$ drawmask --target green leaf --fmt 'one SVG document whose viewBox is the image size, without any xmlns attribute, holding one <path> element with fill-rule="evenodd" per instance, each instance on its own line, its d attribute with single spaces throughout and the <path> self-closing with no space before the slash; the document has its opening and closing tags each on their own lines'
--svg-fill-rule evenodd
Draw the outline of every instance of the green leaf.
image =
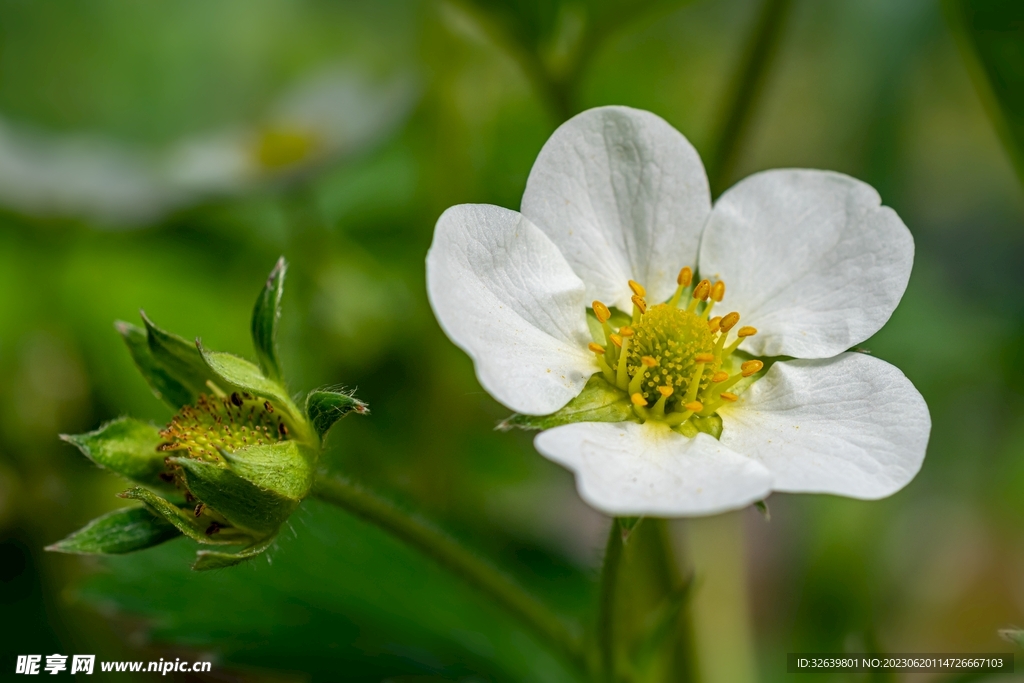
<svg viewBox="0 0 1024 683">
<path fill-rule="evenodd" d="M 159 477 L 166 471 L 164 453 L 156 449 L 164 440 L 160 435 L 157 427 L 133 418 L 122 417 L 102 425 L 98 430 L 81 435 L 60 435 L 61 439 L 76 446 L 87 457 L 102 468 L 112 471 L 142 485 L 164 489 L 169 485 Z"/>
<path fill-rule="evenodd" d="M 281 257 L 271 272 L 257 300 L 252 314 L 251 329 L 252 337 L 259 365 L 266 377 L 279 383 L 284 380 L 277 351 L 276 339 L 278 322 L 280 315 L 282 294 L 287 267 L 285 259 Z"/>
<path fill-rule="evenodd" d="M 294 419 L 302 420 L 301 415 L 282 386 L 278 383 L 265 377 L 257 366 L 249 361 L 229 353 L 205 350 L 197 340 L 197 346 L 202 358 L 210 370 L 215 374 L 217 381 L 227 384 L 230 388 L 252 393 L 258 396 L 271 399 L 289 412 Z"/>
<path fill-rule="evenodd" d="M 156 516 L 144 507 L 116 510 L 91 521 L 84 527 L 62 540 L 47 547 L 48 551 L 79 554 L 122 554 L 149 548 L 181 535 L 180 531 L 165 520 Z"/>
<path fill-rule="evenodd" d="M 976 87 L 987 110 L 1017 170 L 1019 178 L 1024 182 L 1024 5 L 1017 0 L 946 0 L 947 14 Z"/>
<path fill-rule="evenodd" d="M 367 405 L 350 394 L 325 390 L 317 390 L 309 393 L 306 400 L 306 414 L 317 433 L 322 438 L 335 423 L 350 412 L 354 411 L 360 414 L 365 414 L 369 411 Z"/>
<path fill-rule="evenodd" d="M 558 426 L 578 422 L 612 422 L 635 421 L 636 417 L 632 409 L 632 405 L 625 393 L 613 387 L 599 374 L 595 374 L 590 379 L 580 394 L 560 410 L 545 416 L 532 416 L 516 414 L 501 423 L 498 428 L 505 430 L 515 427 L 531 430 L 547 429 Z"/>
<path fill-rule="evenodd" d="M 191 568 L 196 571 L 201 571 L 231 567 L 251 559 L 265 552 L 276 539 L 276 533 L 236 553 L 230 553 L 215 551 L 201 550 L 197 552 L 196 560 Z"/>
<path fill-rule="evenodd" d="M 212 535 L 207 534 L 206 530 L 209 526 L 209 521 L 195 516 L 193 512 L 184 510 L 146 489 L 139 487 L 135 487 L 118 494 L 123 498 L 140 500 L 150 512 L 168 522 L 184 535 L 199 543 L 214 545 L 231 545 L 252 541 L 251 536 L 239 533 L 231 529 L 227 529 L 220 533 Z"/>
<path fill-rule="evenodd" d="M 117 321 L 114 326 L 122 336 L 137 367 L 157 397 L 176 411 L 183 406 L 193 403 L 195 399 L 193 392 L 176 380 L 154 359 L 150 349 L 147 335 L 144 329 L 122 321 Z"/>
<path fill-rule="evenodd" d="M 232 471 L 262 489 L 274 492 L 292 500 L 298 501 L 305 497 L 312 485 L 315 461 L 315 453 L 293 440 L 266 445 L 255 445 L 231 452 L 221 451 L 222 455 L 228 462 Z"/>
<path fill-rule="evenodd" d="M 178 457 L 170 460 L 182 467 L 189 491 L 197 498 L 236 526 L 253 531 L 259 537 L 276 531 L 282 522 L 289 516 L 298 503 L 274 492 L 262 489 L 224 466 L 203 461 Z"/>
<path fill-rule="evenodd" d="M 1024 649 L 1024 630 L 1014 628 L 1000 629 L 998 634 L 1005 640 L 1015 645 L 1019 648 Z"/>
<path fill-rule="evenodd" d="M 189 342 L 177 335 L 164 331 L 151 322 L 144 312 L 140 312 L 145 325 L 150 351 L 154 360 L 175 380 L 190 391 L 192 399 L 187 404 L 194 403 L 199 394 L 212 393 L 206 382 L 217 380 L 216 376 L 204 361 L 195 344 Z"/>
</svg>

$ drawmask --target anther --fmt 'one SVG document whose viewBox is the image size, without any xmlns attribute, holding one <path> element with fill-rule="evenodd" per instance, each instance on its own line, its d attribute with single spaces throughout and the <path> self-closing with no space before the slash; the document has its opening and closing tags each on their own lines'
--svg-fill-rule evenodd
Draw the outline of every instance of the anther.
<svg viewBox="0 0 1024 683">
<path fill-rule="evenodd" d="M 618 334 L 610 334 L 610 340 L 616 347 L 621 348 L 623 344 L 623 338 Z"/>
<path fill-rule="evenodd" d="M 764 363 L 757 359 L 744 362 L 741 366 L 741 372 L 743 377 L 749 377 L 763 369 Z"/>
<path fill-rule="evenodd" d="M 641 393 L 638 392 L 631 395 L 630 400 L 634 406 L 643 407 L 647 406 L 648 404 L 647 400 L 643 397 Z"/>
<path fill-rule="evenodd" d="M 694 361 L 699 364 L 702 363 L 710 363 L 714 361 L 714 355 L 710 353 L 699 353 L 694 356 Z"/>
<path fill-rule="evenodd" d="M 686 287 L 690 285 L 692 281 L 693 273 L 690 267 L 683 267 L 680 271 L 677 277 L 677 284 L 681 287 Z"/>
<path fill-rule="evenodd" d="M 722 318 L 720 325 L 721 332 L 727 332 L 730 330 L 739 322 L 740 316 L 737 312 L 731 312 Z"/>
<path fill-rule="evenodd" d="M 722 318 L 721 316 L 715 316 L 708 321 L 709 330 L 713 335 L 719 331 Z"/>
<path fill-rule="evenodd" d="M 720 398 L 725 401 L 730 402 L 734 402 L 739 399 L 736 394 L 729 392 L 720 392 Z"/>
<path fill-rule="evenodd" d="M 707 300 L 711 292 L 711 282 L 705 279 L 699 282 L 696 286 L 693 293 L 693 299 L 700 301 L 704 301 Z"/>
<path fill-rule="evenodd" d="M 611 313 L 606 305 L 599 301 L 595 300 L 592 304 L 592 308 L 596 317 L 600 323 L 605 323 L 610 319 Z"/>
<path fill-rule="evenodd" d="M 652 368 L 658 365 L 658 360 L 650 356 L 643 356 L 641 359 L 641 363 L 648 368 Z"/>
<path fill-rule="evenodd" d="M 721 371 L 717 371 L 719 372 L 714 373 L 711 379 L 712 383 L 719 383 L 727 380 L 729 376 L 727 372 Z"/>
<path fill-rule="evenodd" d="M 631 299 L 635 307 L 639 310 L 641 314 L 646 313 L 647 307 L 646 301 L 644 299 L 641 295 L 634 295 Z"/>
<path fill-rule="evenodd" d="M 619 335 L 624 338 L 634 336 L 634 330 L 628 326 L 624 326 L 619 329 Z"/>
<path fill-rule="evenodd" d="M 725 285 L 724 281 L 719 280 L 712 286 L 710 296 L 713 301 L 717 302 L 721 302 L 724 297 L 725 291 Z"/>
<path fill-rule="evenodd" d="M 646 291 L 644 287 L 639 283 L 633 280 L 629 280 L 628 284 L 630 288 L 636 296 L 642 297 L 646 297 Z"/>
<path fill-rule="evenodd" d="M 658 361 L 654 358 L 650 356 L 642 356 L 641 361 L 642 367 L 637 370 L 629 382 L 627 391 L 631 394 L 637 393 L 641 390 L 642 384 L 647 374 L 648 369 L 652 368 L 658 365 Z"/>
<path fill-rule="evenodd" d="M 596 343 L 592 342 L 588 344 L 588 349 L 595 354 L 602 355 L 606 353 L 605 348 Z"/>
<path fill-rule="evenodd" d="M 745 326 L 740 328 L 737 332 L 737 336 L 741 338 L 746 337 L 753 336 L 757 334 L 757 329 L 751 326 Z"/>
<path fill-rule="evenodd" d="M 684 403 L 684 407 L 687 411 L 691 411 L 697 413 L 703 410 L 703 404 L 699 401 L 692 401 L 685 404 Z"/>
<path fill-rule="evenodd" d="M 667 398 L 671 396 L 674 392 L 673 387 L 669 386 L 659 386 L 658 391 L 662 397 Z"/>
</svg>

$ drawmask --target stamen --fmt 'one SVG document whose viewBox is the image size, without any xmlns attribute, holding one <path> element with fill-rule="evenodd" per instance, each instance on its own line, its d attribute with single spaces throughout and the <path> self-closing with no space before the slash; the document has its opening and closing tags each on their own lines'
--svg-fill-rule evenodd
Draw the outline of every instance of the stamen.
<svg viewBox="0 0 1024 683">
<path fill-rule="evenodd" d="M 715 316 L 708 321 L 709 329 L 713 335 L 719 331 L 722 318 L 721 316 Z"/>
<path fill-rule="evenodd" d="M 610 319 L 611 313 L 606 305 L 599 301 L 595 300 L 592 304 L 592 308 L 599 322 L 604 323 Z"/>
<path fill-rule="evenodd" d="M 632 323 L 636 324 L 639 322 L 640 316 L 646 313 L 647 307 L 646 301 L 644 299 L 641 295 L 635 295 L 630 298 L 634 305 L 632 316 Z"/>
<path fill-rule="evenodd" d="M 713 375 L 711 379 L 712 383 L 720 383 L 728 379 L 729 376 L 727 372 L 722 371 L 718 371 Z"/>
<path fill-rule="evenodd" d="M 626 390 L 628 386 L 628 370 L 627 363 L 630 338 L 634 335 L 634 331 L 629 326 L 624 326 L 619 329 L 619 333 L 621 341 L 621 352 L 617 363 L 615 385 L 622 390 Z"/>
<path fill-rule="evenodd" d="M 683 406 L 689 411 L 695 412 L 699 412 L 704 408 L 703 404 L 699 401 L 693 401 L 688 403 Z"/>
<path fill-rule="evenodd" d="M 722 318 L 720 325 L 721 332 L 727 332 L 730 330 L 739 322 L 740 316 L 737 312 L 731 312 Z"/>
<path fill-rule="evenodd" d="M 641 391 L 643 381 L 646 377 L 648 370 L 657 366 L 659 361 L 650 356 L 642 356 L 641 363 L 643 367 L 637 370 L 632 378 L 629 382 L 628 391 L 631 395 Z"/>
<path fill-rule="evenodd" d="M 755 359 L 744 362 L 741 366 L 742 377 L 750 377 L 763 369 L 764 363 L 760 360 Z"/>
<path fill-rule="evenodd" d="M 620 335 L 612 333 L 609 337 L 611 342 L 618 348 L 622 348 L 623 344 L 623 339 Z"/>
<path fill-rule="evenodd" d="M 700 381 L 703 375 L 704 369 L 706 364 L 714 361 L 714 355 L 709 353 L 699 353 L 694 356 L 694 369 L 688 385 L 686 394 L 683 400 L 684 405 L 695 400 L 700 387 Z"/>
<path fill-rule="evenodd" d="M 711 299 L 716 302 L 720 302 L 723 300 L 725 292 L 725 285 L 724 281 L 718 280 L 713 286 L 711 290 Z"/>
<path fill-rule="evenodd" d="M 681 298 L 683 291 L 691 284 L 693 273 L 690 267 L 683 267 L 680 271 L 677 277 L 677 288 L 674 294 L 670 300 L 669 305 L 674 308 L 677 307 Z"/>
<path fill-rule="evenodd" d="M 588 344 L 588 349 L 592 352 L 596 354 L 601 355 L 605 354 L 606 352 L 605 348 L 596 343 L 592 342 Z"/>
<path fill-rule="evenodd" d="M 633 280 L 629 280 L 628 284 L 630 288 L 636 296 L 642 297 L 646 297 L 646 291 L 644 287 L 639 283 Z"/>
<path fill-rule="evenodd" d="M 687 311 L 694 312 L 698 304 L 706 300 L 710 294 L 711 285 L 709 281 L 705 279 L 700 281 L 695 287 L 690 301 L 687 307 Z"/>
<path fill-rule="evenodd" d="M 657 388 L 660 396 L 652 410 L 652 415 L 656 418 L 661 419 L 664 415 L 665 407 L 667 399 L 674 393 L 674 389 L 669 386 L 661 386 Z"/>
<path fill-rule="evenodd" d="M 633 393 L 630 398 L 633 405 L 639 407 L 644 407 L 648 405 L 647 400 L 639 393 Z"/>
<path fill-rule="evenodd" d="M 738 396 L 736 394 L 729 392 L 721 392 L 720 397 L 723 401 L 734 402 L 738 400 Z"/>
<path fill-rule="evenodd" d="M 739 329 L 737 333 L 738 337 L 742 338 L 757 335 L 757 329 L 753 327 L 749 326 L 744 326 Z"/>
</svg>

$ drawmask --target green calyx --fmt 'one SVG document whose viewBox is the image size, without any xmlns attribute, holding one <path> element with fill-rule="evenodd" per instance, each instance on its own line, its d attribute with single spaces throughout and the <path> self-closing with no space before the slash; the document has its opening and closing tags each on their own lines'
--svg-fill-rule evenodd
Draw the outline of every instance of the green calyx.
<svg viewBox="0 0 1024 683">
<path fill-rule="evenodd" d="M 272 271 L 254 307 L 251 331 L 258 364 L 227 353 L 212 351 L 161 329 L 143 314 L 144 328 L 120 322 L 116 326 L 144 378 L 157 396 L 176 412 L 164 429 L 129 418 L 119 418 L 88 434 L 61 437 L 78 447 L 91 460 L 139 485 L 121 494 L 144 505 L 108 515 L 50 547 L 54 551 L 111 554 L 139 550 L 182 535 L 204 545 L 241 546 L 236 552 L 200 551 L 194 570 L 228 567 L 258 556 L 270 547 L 280 527 L 312 488 L 323 441 L 333 424 L 351 411 L 366 415 L 368 407 L 349 392 L 321 389 L 308 393 L 303 410 L 296 405 L 286 387 L 276 342 L 286 265 L 282 258 Z"/>
</svg>

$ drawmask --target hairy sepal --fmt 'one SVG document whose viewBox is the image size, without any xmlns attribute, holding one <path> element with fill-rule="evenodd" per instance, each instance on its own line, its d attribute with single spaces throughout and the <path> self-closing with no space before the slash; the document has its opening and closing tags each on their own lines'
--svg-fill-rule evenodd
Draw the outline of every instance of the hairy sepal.
<svg viewBox="0 0 1024 683">
<path fill-rule="evenodd" d="M 499 425 L 499 429 L 506 430 L 513 428 L 532 430 L 541 430 L 578 422 L 613 422 L 636 421 L 636 415 L 632 409 L 632 405 L 625 393 L 614 388 L 601 375 L 593 375 L 580 394 L 559 410 L 551 414 L 543 416 L 533 416 L 516 414 L 506 419 Z"/>
<path fill-rule="evenodd" d="M 61 435 L 61 439 L 76 446 L 83 454 L 100 467 L 121 475 L 139 484 L 153 488 L 167 490 L 170 486 L 159 477 L 165 471 L 164 454 L 156 449 L 163 441 L 158 428 L 148 423 L 128 417 L 121 417 L 109 422 L 92 432 L 76 435 Z"/>
<path fill-rule="evenodd" d="M 256 445 L 233 451 L 221 451 L 221 455 L 227 462 L 233 472 L 261 489 L 272 492 L 294 501 L 301 501 L 308 493 L 313 483 L 316 454 L 312 449 L 304 446 L 293 440 L 267 445 Z"/>
<path fill-rule="evenodd" d="M 287 266 L 285 259 L 281 257 L 271 272 L 254 306 L 251 324 L 251 334 L 259 365 L 264 375 L 275 382 L 282 383 L 283 377 L 277 347 L 277 329 L 281 311 L 281 302 Z"/>
<path fill-rule="evenodd" d="M 76 554 L 124 554 L 152 547 L 182 535 L 176 527 L 164 519 L 155 515 L 145 507 L 118 509 L 91 521 L 84 527 L 45 549 L 49 551 Z"/>
<path fill-rule="evenodd" d="M 218 551 L 201 550 L 197 552 L 196 560 L 191 568 L 196 571 L 203 571 L 231 567 L 252 559 L 264 553 L 272 544 L 276 537 L 276 533 L 235 553 L 230 553 Z"/>
<path fill-rule="evenodd" d="M 306 399 L 306 415 L 318 435 L 322 439 L 336 422 L 351 412 L 362 414 L 368 413 L 368 406 L 349 393 L 325 390 L 316 390 L 309 393 Z"/>
</svg>

